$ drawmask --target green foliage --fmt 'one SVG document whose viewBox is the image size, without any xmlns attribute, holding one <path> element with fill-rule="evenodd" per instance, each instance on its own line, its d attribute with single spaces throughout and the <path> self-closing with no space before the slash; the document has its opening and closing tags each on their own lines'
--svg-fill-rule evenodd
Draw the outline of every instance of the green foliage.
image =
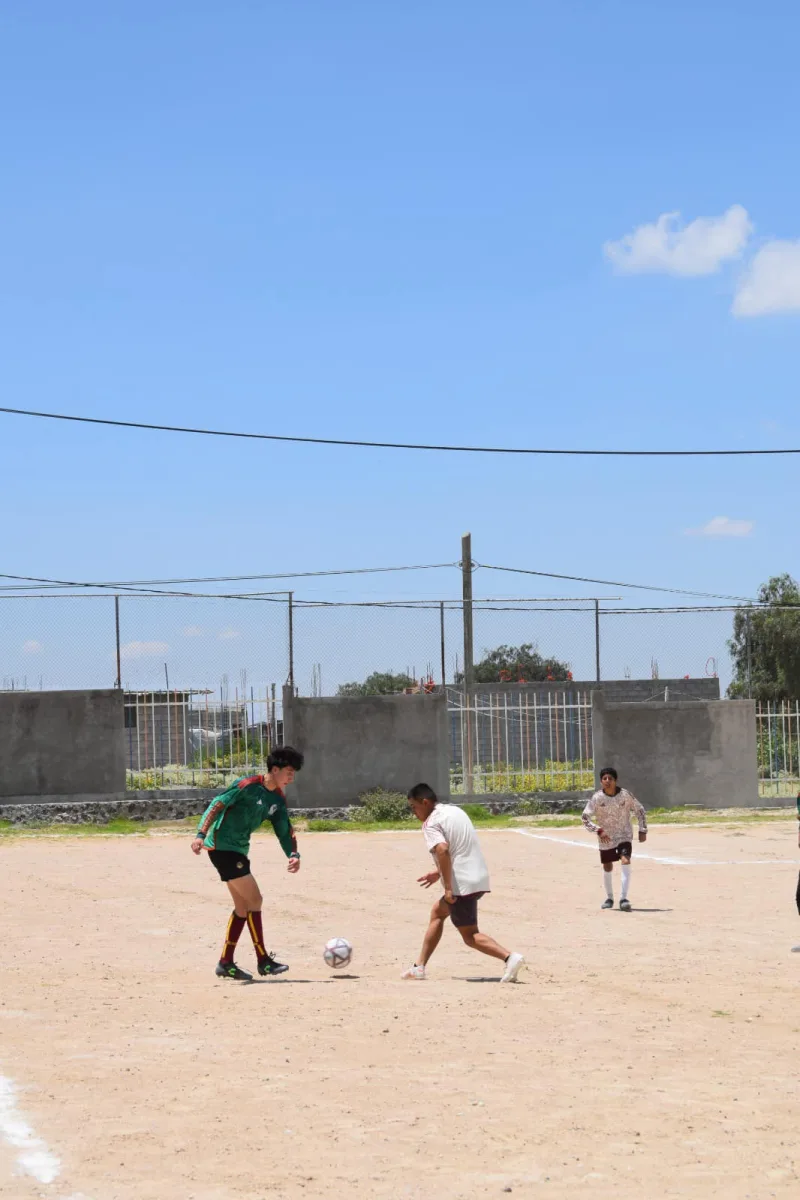
<svg viewBox="0 0 800 1200">
<path fill-rule="evenodd" d="M 412 818 L 412 814 L 409 808 L 407 798 L 403 793 L 387 791 L 379 788 L 362 794 L 359 798 L 360 806 L 351 810 L 350 818 L 353 822 L 361 824 L 380 822 L 409 822 Z"/>
<path fill-rule="evenodd" d="M 486 806 L 481 804 L 468 804 L 461 806 L 463 810 L 473 823 L 479 823 L 491 820 L 495 814 L 492 814 Z"/>
<path fill-rule="evenodd" d="M 538 815 L 545 811 L 543 803 L 539 800 L 527 798 L 522 800 L 517 804 L 516 815 L 521 816 L 533 816 Z"/>
<path fill-rule="evenodd" d="M 758 599 L 763 608 L 739 608 L 734 615 L 733 635 L 728 644 L 734 665 L 734 679 L 728 689 L 728 696 L 734 698 L 751 697 L 761 701 L 776 701 L 800 698 L 800 585 L 787 573 L 772 578 L 759 589 Z"/>
<path fill-rule="evenodd" d="M 521 771 L 512 766 L 497 762 L 490 770 L 476 768 L 473 774 L 475 790 L 482 794 L 517 794 L 521 793 L 581 791 L 593 789 L 595 785 L 593 763 L 586 760 L 558 762 L 545 760 L 537 770 Z M 463 778 L 460 770 L 451 772 L 451 794 L 463 794 Z"/>
<path fill-rule="evenodd" d="M 307 824 L 308 831 L 313 832 L 338 832 L 344 830 L 347 826 L 347 822 L 342 820 L 328 819 L 310 819 Z"/>
<path fill-rule="evenodd" d="M 343 684 L 338 687 L 337 695 L 341 697 L 358 697 L 374 695 L 387 695 L 401 693 L 407 688 L 414 686 L 416 681 L 404 673 L 395 674 L 388 672 L 375 672 L 369 675 L 363 683 L 353 682 Z"/>
<path fill-rule="evenodd" d="M 544 658 L 533 643 L 524 643 L 518 647 L 502 645 L 491 651 L 484 651 L 484 656 L 474 667 L 474 679 L 476 683 L 511 682 L 541 682 L 550 679 L 557 681 L 568 681 L 571 677 L 569 665 L 553 658 Z M 463 674 L 455 676 L 457 684 L 463 682 Z"/>
</svg>

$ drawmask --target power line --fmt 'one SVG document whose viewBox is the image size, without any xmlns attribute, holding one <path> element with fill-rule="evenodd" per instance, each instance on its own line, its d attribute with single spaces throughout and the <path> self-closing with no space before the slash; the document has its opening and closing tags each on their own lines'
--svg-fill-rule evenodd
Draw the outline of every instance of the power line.
<svg viewBox="0 0 800 1200">
<path fill-rule="evenodd" d="M 457 563 L 437 564 L 412 565 L 385 567 L 330 570 L 290 573 L 162 580 L 89 582 L 85 581 L 69 581 L 0 573 L 0 578 L 18 581 L 16 585 L 0 585 L 0 591 L 19 591 L 21 584 L 28 583 L 47 588 L 93 588 L 116 591 L 140 590 L 147 593 L 151 586 L 162 586 L 197 583 L 234 582 L 249 580 L 284 580 L 330 576 L 358 575 L 435 569 L 461 566 Z M 192 595 L 196 593 L 173 593 L 156 591 L 156 595 Z M 279 593 L 257 593 L 257 595 L 269 595 L 286 594 L 284 589 Z"/>
<path fill-rule="evenodd" d="M 751 598 L 687 590 L 686 589 L 627 583 L 563 574 L 559 574 L 528 569 L 505 567 L 479 563 L 474 563 L 477 567 L 504 572 L 594 584 L 600 586 L 640 590 L 710 599 L 720 599 L 739 602 L 751 605 L 756 603 Z"/>
<path fill-rule="evenodd" d="M 275 442 L 332 446 L 464 453 L 548 456 L 611 457 L 727 457 L 793 455 L 800 454 L 800 448 L 675 450 L 566 449 L 427 444 L 297 436 L 179 426 L 101 418 L 0 407 L 0 413 L 88 424 L 153 431 Z"/>
</svg>

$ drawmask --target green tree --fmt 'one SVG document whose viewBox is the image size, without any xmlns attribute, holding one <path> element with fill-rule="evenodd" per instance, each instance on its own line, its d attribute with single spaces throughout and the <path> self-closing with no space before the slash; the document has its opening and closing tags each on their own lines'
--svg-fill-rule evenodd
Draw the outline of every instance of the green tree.
<svg viewBox="0 0 800 1200">
<path fill-rule="evenodd" d="M 363 683 L 351 682 L 339 686 L 337 695 L 341 697 L 357 697 L 373 695 L 388 695 L 403 692 L 406 688 L 414 686 L 416 681 L 404 673 L 395 674 L 390 672 L 374 672 L 367 677 Z"/>
<path fill-rule="evenodd" d="M 548 680 L 565 681 L 571 679 L 569 665 L 554 658 L 544 658 L 532 643 L 526 643 L 517 647 L 502 645 L 491 651 L 484 651 L 483 657 L 474 667 L 474 679 L 476 683 L 513 682 L 539 682 Z M 456 676 L 456 683 L 463 682 L 463 673 Z"/>
<path fill-rule="evenodd" d="M 786 699 L 800 699 L 800 585 L 787 573 L 772 578 L 759 589 L 758 600 L 761 608 L 739 608 L 734 615 L 733 635 L 728 644 L 733 661 L 734 677 L 728 689 L 728 696 L 732 698 L 751 697 L 763 701 L 778 701 Z"/>
</svg>

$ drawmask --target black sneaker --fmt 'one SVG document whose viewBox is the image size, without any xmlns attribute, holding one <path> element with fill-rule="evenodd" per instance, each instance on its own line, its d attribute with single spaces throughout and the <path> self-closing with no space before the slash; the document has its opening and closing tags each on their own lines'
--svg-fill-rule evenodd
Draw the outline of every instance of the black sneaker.
<svg viewBox="0 0 800 1200">
<path fill-rule="evenodd" d="M 272 976 L 281 974 L 289 970 L 289 966 L 281 963 L 277 962 L 273 954 L 268 954 L 258 960 L 257 969 L 260 976 Z"/>
<path fill-rule="evenodd" d="M 605 900 L 601 906 L 602 909 L 612 909 L 614 905 L 614 900 L 610 897 Z"/>
<path fill-rule="evenodd" d="M 631 910 L 631 905 L 628 899 L 621 899 L 620 902 L 619 907 L 621 911 L 630 912 Z"/>
<path fill-rule="evenodd" d="M 215 970 L 216 977 L 227 978 L 237 981 L 252 981 L 253 976 L 241 969 L 234 963 L 227 963 L 219 962 Z"/>
</svg>

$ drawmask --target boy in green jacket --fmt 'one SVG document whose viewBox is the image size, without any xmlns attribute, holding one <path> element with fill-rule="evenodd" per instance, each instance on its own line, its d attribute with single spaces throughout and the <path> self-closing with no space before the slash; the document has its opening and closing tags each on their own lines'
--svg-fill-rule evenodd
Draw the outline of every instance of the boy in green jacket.
<svg viewBox="0 0 800 1200">
<path fill-rule="evenodd" d="M 217 976 L 245 981 L 253 978 L 234 963 L 235 950 L 244 926 L 248 925 L 256 952 L 258 973 L 263 976 L 277 975 L 289 970 L 288 966 L 277 962 L 273 954 L 266 952 L 262 926 L 262 896 L 250 869 L 249 852 L 251 835 L 265 820 L 269 820 L 289 861 L 287 870 L 294 874 L 300 869 L 300 858 L 283 791 L 303 765 L 303 755 L 292 747 L 284 746 L 275 749 L 267 759 L 268 774 L 239 779 L 211 802 L 202 817 L 191 849 L 198 856 L 205 848 L 220 877 L 227 885 L 234 902 L 234 909 L 228 923 L 222 955 L 215 971 Z"/>
</svg>

